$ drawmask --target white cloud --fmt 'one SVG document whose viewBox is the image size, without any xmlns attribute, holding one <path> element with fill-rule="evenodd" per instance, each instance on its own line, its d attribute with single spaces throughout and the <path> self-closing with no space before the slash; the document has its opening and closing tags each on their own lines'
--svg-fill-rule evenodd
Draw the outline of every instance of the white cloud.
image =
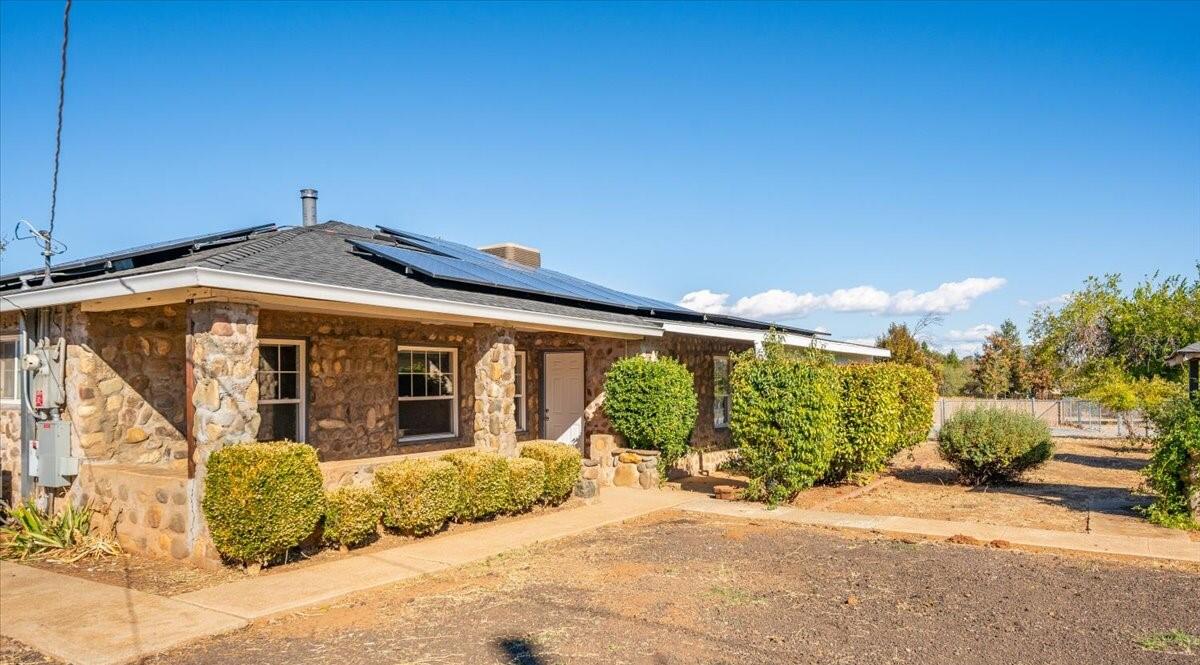
<svg viewBox="0 0 1200 665">
<path fill-rule="evenodd" d="M 1023 307 L 1038 306 L 1036 307 L 1053 306 L 1057 306 L 1065 304 L 1070 299 L 1071 293 L 1064 293 L 1054 297 L 1037 301 L 1031 301 L 1027 299 L 1018 299 L 1017 304 Z"/>
<path fill-rule="evenodd" d="M 974 326 L 965 330 L 949 330 L 943 338 L 948 341 L 959 342 L 967 341 L 974 342 L 982 342 L 989 336 L 999 331 L 999 329 L 991 324 L 983 323 Z"/>
<path fill-rule="evenodd" d="M 832 332 L 827 327 L 821 326 L 817 326 L 813 328 L 813 331 L 819 333 L 829 334 Z"/>
<path fill-rule="evenodd" d="M 976 298 L 1003 287 L 1007 280 L 999 277 L 971 277 L 957 282 L 947 282 L 930 291 L 903 290 L 892 294 L 868 285 L 835 290 L 827 294 L 798 293 L 781 289 L 772 289 L 740 298 L 732 305 L 728 304 L 731 295 L 705 289 L 688 293 L 678 302 L 681 306 L 707 313 L 719 313 L 771 320 L 801 317 L 818 310 L 828 311 L 904 315 L 933 313 L 942 314 L 966 310 Z"/>
<path fill-rule="evenodd" d="M 999 331 L 998 327 L 987 323 L 982 323 L 963 330 L 953 329 L 942 335 L 930 335 L 925 338 L 932 348 L 943 354 L 953 350 L 960 356 L 974 355 L 980 352 L 984 341 L 990 336 Z"/>
<path fill-rule="evenodd" d="M 722 313 L 726 308 L 725 304 L 729 298 L 729 294 L 718 294 L 705 289 L 685 294 L 678 304 L 698 312 L 709 313 Z"/>
</svg>

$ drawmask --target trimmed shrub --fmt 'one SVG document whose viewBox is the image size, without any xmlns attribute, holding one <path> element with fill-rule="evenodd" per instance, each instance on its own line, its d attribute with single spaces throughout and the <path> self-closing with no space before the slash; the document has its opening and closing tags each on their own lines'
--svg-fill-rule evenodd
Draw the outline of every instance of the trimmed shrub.
<svg viewBox="0 0 1200 665">
<path fill-rule="evenodd" d="M 542 496 L 545 490 L 546 482 L 546 465 L 539 460 L 527 457 L 506 458 L 508 467 L 510 492 L 508 504 L 506 508 L 507 512 L 514 513 L 524 512 L 532 507 Z"/>
<path fill-rule="evenodd" d="M 924 368 L 905 364 L 889 363 L 899 375 L 899 397 L 900 403 L 899 426 L 899 436 L 893 454 L 923 442 L 928 438 L 933 422 L 933 412 L 937 398 L 937 385 L 931 372 Z"/>
<path fill-rule="evenodd" d="M 217 450 L 209 457 L 202 506 L 215 545 L 220 553 L 229 559 L 250 564 L 264 564 L 281 555 L 313 533 L 325 510 L 325 494 L 315 449 L 305 444 L 290 442 L 259 442 L 234 445 Z"/>
<path fill-rule="evenodd" d="M 615 361 L 605 376 L 603 407 L 614 429 L 625 437 L 633 448 L 661 451 L 660 464 L 667 468 L 687 452 L 689 439 L 697 418 L 698 408 L 693 375 L 683 364 L 669 357 L 660 357 L 656 361 L 638 355 Z"/>
<path fill-rule="evenodd" d="M 344 547 L 352 547 L 363 543 L 376 533 L 382 513 L 381 503 L 376 492 L 371 487 L 345 486 L 326 493 L 326 509 L 324 521 L 323 537 L 328 542 Z"/>
<path fill-rule="evenodd" d="M 959 471 L 963 482 L 974 485 L 992 482 L 1013 482 L 1024 472 L 1045 462 L 1052 456 L 1054 447 L 1047 425 L 1031 415 L 993 408 L 976 408 L 959 412 L 942 425 L 939 435 L 939 454 Z"/>
<path fill-rule="evenodd" d="M 472 450 L 463 450 L 444 455 L 442 459 L 450 462 L 458 468 L 460 492 L 458 506 L 455 516 L 458 521 L 469 521 L 487 518 L 504 511 L 509 504 L 511 492 L 509 469 L 506 458 L 496 453 Z"/>
<path fill-rule="evenodd" d="M 840 404 L 840 432 L 831 463 L 828 478 L 835 481 L 848 480 L 859 482 L 881 470 L 895 450 L 900 437 L 900 378 L 894 364 L 880 363 L 876 364 L 856 364 L 837 366 L 842 382 L 842 398 Z"/>
<path fill-rule="evenodd" d="M 841 396 L 840 378 L 834 368 L 815 358 L 805 358 L 779 353 L 770 353 L 760 358 L 745 353 L 734 361 L 730 378 L 731 404 L 731 434 L 739 449 L 738 467 L 751 478 L 746 497 L 771 503 L 789 500 L 824 477 L 828 470 L 839 431 L 838 406 Z"/>
<path fill-rule="evenodd" d="M 579 481 L 582 464 L 581 454 L 575 447 L 555 441 L 534 441 L 525 444 L 521 450 L 520 456 L 541 461 L 545 466 L 545 488 L 542 495 L 542 501 L 549 504 L 558 504 L 570 497 L 575 485 Z"/>
<path fill-rule="evenodd" d="M 1200 503 L 1200 397 L 1174 399 L 1163 407 L 1153 416 L 1156 434 L 1150 463 L 1142 470 L 1148 485 L 1156 495 L 1154 502 L 1146 509 L 1146 514 L 1153 523 L 1174 528 L 1200 529 L 1192 507 Z"/>
<path fill-rule="evenodd" d="M 446 460 L 424 459 L 412 459 L 388 464 L 376 469 L 374 476 L 374 488 L 382 504 L 384 525 L 412 535 L 422 535 L 437 532 L 458 510 L 460 489 L 458 468 Z"/>
</svg>

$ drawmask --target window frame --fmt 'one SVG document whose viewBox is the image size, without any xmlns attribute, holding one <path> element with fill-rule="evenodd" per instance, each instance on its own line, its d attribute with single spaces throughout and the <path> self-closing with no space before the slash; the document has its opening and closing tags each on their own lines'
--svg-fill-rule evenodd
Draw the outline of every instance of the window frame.
<svg viewBox="0 0 1200 665">
<path fill-rule="evenodd" d="M 408 436 L 399 436 L 400 424 L 399 408 L 396 415 L 397 443 L 409 443 L 458 438 L 460 426 L 459 405 L 459 382 L 458 347 L 435 347 L 404 345 L 398 345 L 396 349 L 397 361 L 400 353 L 407 352 L 448 352 L 450 356 L 451 377 L 453 390 L 451 395 L 441 396 L 418 396 L 400 397 L 397 384 L 397 402 L 412 401 L 422 401 L 449 400 L 451 404 L 450 417 L 450 431 Z M 397 379 L 400 373 L 397 366 Z"/>
<path fill-rule="evenodd" d="M 515 371 L 519 366 L 520 372 L 520 383 L 516 382 L 514 376 L 514 403 L 519 397 L 519 406 L 515 410 L 517 432 L 528 432 L 527 405 L 527 387 L 528 383 L 527 370 L 527 352 L 517 350 L 515 354 Z"/>
<path fill-rule="evenodd" d="M 730 360 L 727 355 L 712 355 L 712 364 L 713 374 L 712 379 L 713 426 L 714 430 L 724 430 L 729 428 L 729 422 L 731 418 L 731 394 L 729 390 L 728 384 L 731 366 Z M 717 423 L 717 415 L 716 400 L 718 396 L 717 389 L 717 375 L 716 368 L 718 360 L 723 360 L 725 364 L 725 374 L 726 392 L 723 394 L 725 398 L 724 408 L 722 410 L 725 417 L 723 423 Z"/>
<path fill-rule="evenodd" d="M 10 333 L 0 335 L 0 341 L 5 342 L 11 341 L 14 345 L 15 355 L 12 359 L 13 363 L 12 373 L 12 377 L 14 384 L 14 396 L 10 398 L 5 398 L 0 395 L 0 404 L 7 406 L 19 406 L 21 403 L 24 383 L 21 370 L 21 359 L 23 354 L 21 334 Z"/>
<path fill-rule="evenodd" d="M 292 346 L 297 347 L 296 381 L 297 389 L 297 398 L 264 399 L 260 396 L 257 404 L 297 404 L 297 442 L 306 442 L 308 425 L 306 408 L 307 368 L 306 364 L 307 356 L 307 340 L 292 338 L 260 338 L 258 342 L 260 357 L 263 346 Z M 255 368 L 255 380 L 258 381 L 258 375 L 262 370 Z M 277 370 L 276 374 L 282 373 Z"/>
</svg>

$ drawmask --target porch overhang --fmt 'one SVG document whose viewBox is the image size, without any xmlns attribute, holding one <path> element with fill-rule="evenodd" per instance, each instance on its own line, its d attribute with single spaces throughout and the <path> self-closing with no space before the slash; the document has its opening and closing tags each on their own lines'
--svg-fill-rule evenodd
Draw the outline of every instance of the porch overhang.
<svg viewBox="0 0 1200 665">
<path fill-rule="evenodd" d="M 77 303 L 86 311 L 105 311 L 195 301 L 229 299 L 276 308 L 457 323 L 474 322 L 494 323 L 529 330 L 549 330 L 630 339 L 662 336 L 662 327 L 651 324 L 633 324 L 429 298 L 200 267 L 190 267 L 33 291 L 0 295 L 4 308 L 21 310 Z"/>
<path fill-rule="evenodd" d="M 890 358 L 890 351 L 882 348 L 828 339 L 824 339 L 791 333 L 781 334 L 785 345 L 806 348 L 812 347 L 826 352 L 882 358 Z M 662 326 L 664 332 L 697 336 L 739 340 L 760 343 L 765 339 L 769 331 L 735 328 L 719 326 L 668 322 Z"/>
</svg>

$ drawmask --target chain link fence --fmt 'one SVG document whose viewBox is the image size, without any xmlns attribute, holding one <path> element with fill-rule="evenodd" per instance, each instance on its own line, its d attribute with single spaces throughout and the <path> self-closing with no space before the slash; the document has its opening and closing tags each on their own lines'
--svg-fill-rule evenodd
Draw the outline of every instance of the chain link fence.
<svg viewBox="0 0 1200 665">
<path fill-rule="evenodd" d="M 935 406 L 933 430 L 937 431 L 945 421 L 961 410 L 982 407 L 998 408 L 1028 414 L 1046 423 L 1056 436 L 1070 436 L 1074 434 L 1101 437 L 1147 436 L 1151 434 L 1149 422 L 1138 412 L 1130 412 L 1118 414 L 1094 402 L 1076 398 L 1048 399 L 995 399 L 952 397 L 939 398 Z"/>
</svg>

